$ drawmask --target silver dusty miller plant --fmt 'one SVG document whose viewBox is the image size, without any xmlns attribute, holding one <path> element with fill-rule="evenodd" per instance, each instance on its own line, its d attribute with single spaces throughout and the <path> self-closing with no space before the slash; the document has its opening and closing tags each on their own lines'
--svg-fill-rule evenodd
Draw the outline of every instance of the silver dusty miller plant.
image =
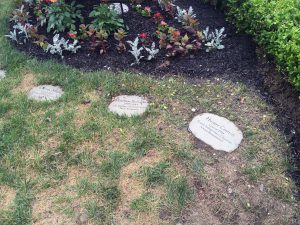
<svg viewBox="0 0 300 225">
<path fill-rule="evenodd" d="M 26 43 L 29 38 L 27 30 L 32 27 L 32 25 L 27 23 L 23 25 L 21 23 L 17 23 L 17 24 L 13 26 L 13 31 L 9 31 L 11 32 L 7 35 L 4 35 L 7 37 L 14 41 L 15 41 L 19 44 L 24 43 Z"/>
<path fill-rule="evenodd" d="M 155 58 L 155 56 L 159 53 L 159 49 L 156 48 L 155 43 L 154 41 L 151 46 L 151 48 L 149 48 L 145 47 L 145 49 L 148 53 L 149 54 L 147 58 L 148 62 L 149 61 Z"/>
<path fill-rule="evenodd" d="M 53 38 L 53 44 L 48 44 L 48 45 L 45 51 L 48 52 L 50 52 L 52 54 L 59 54 L 63 59 L 63 51 L 69 51 L 73 53 L 76 53 L 79 48 L 81 48 L 81 46 L 76 44 L 79 42 L 76 39 L 73 43 L 69 43 L 69 40 L 64 39 L 59 37 L 59 34 L 56 34 Z"/>
<path fill-rule="evenodd" d="M 135 60 L 135 63 L 134 63 L 130 65 L 139 64 L 141 59 L 144 58 L 141 53 L 143 49 L 143 47 L 138 48 L 139 43 L 139 39 L 137 36 L 136 38 L 133 42 L 131 41 L 127 41 L 127 42 L 130 46 L 131 47 L 131 51 L 128 51 L 134 56 Z"/>
<path fill-rule="evenodd" d="M 186 20 L 185 18 L 189 17 L 196 18 L 196 14 L 195 16 L 194 11 L 191 5 L 188 10 L 183 9 L 178 6 L 176 7 L 177 9 L 177 16 L 174 18 L 179 22 L 185 25 L 186 24 L 184 24 Z"/>
<path fill-rule="evenodd" d="M 7 35 L 4 35 L 9 38 L 13 41 L 17 42 L 18 44 L 17 32 L 15 28 L 13 31 L 9 31 L 11 32 Z"/>
<path fill-rule="evenodd" d="M 130 65 L 140 64 L 141 59 L 145 57 L 145 56 L 142 55 L 142 51 L 145 50 L 148 54 L 147 60 L 149 61 L 155 58 L 159 51 L 160 50 L 156 48 L 155 43 L 156 42 L 153 42 L 150 48 L 146 47 L 138 47 L 139 43 L 139 37 L 135 37 L 137 38 L 132 42 L 133 41 L 127 41 L 127 44 L 128 42 L 131 48 L 131 51 L 129 51 L 134 57 L 135 58 L 135 62 Z"/>
<path fill-rule="evenodd" d="M 215 30 L 214 32 L 209 32 L 209 27 L 205 27 L 207 28 L 204 30 L 203 29 L 203 34 L 205 42 L 206 42 L 205 45 L 207 47 L 206 51 L 208 52 L 212 50 L 212 49 L 216 49 L 220 50 L 225 48 L 226 47 L 222 44 L 223 38 L 227 37 L 226 36 L 226 34 L 224 34 L 225 29 L 223 26 L 220 30 L 216 29 Z"/>
</svg>

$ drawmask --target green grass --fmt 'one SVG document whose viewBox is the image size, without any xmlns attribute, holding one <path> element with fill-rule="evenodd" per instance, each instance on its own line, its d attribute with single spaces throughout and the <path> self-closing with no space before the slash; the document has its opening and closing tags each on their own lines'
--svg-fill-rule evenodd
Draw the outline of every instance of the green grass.
<svg viewBox="0 0 300 225">
<path fill-rule="evenodd" d="M 143 167 L 139 173 L 139 177 L 140 177 L 143 179 L 146 186 L 149 186 L 165 182 L 165 181 L 167 177 L 166 173 L 166 169 L 170 167 L 170 163 L 163 161 L 164 162 L 159 162 L 159 163 L 152 167 L 147 166 Z"/>
<path fill-rule="evenodd" d="M 150 193 L 143 193 L 140 197 L 133 200 L 132 201 L 130 204 L 131 209 L 140 212 L 147 212 L 151 211 L 151 203 L 153 200 L 153 195 Z"/>
<path fill-rule="evenodd" d="M 7 71 L 7 78 L 0 82 L 0 187 L 6 186 L 14 190 L 16 194 L 9 207 L 0 209 L 0 224 L 8 225 L 31 224 L 39 218 L 34 209 L 36 202 L 42 200 L 57 217 L 64 215 L 74 221 L 76 216 L 72 205 L 79 202 L 82 209 L 87 211 L 90 224 L 115 224 L 118 217 L 129 223 L 140 223 L 139 218 L 150 218 L 154 221 L 141 222 L 152 224 L 175 224 L 183 218 L 185 210 L 201 210 L 201 207 L 193 207 L 197 202 L 197 192 L 199 188 L 206 193 L 208 189 L 212 190 L 210 204 L 214 207 L 220 203 L 214 199 L 224 199 L 222 203 L 232 207 L 238 211 L 244 209 L 240 204 L 219 196 L 232 183 L 223 172 L 217 170 L 225 166 L 231 155 L 224 156 L 202 147 L 197 147 L 195 139 L 187 132 L 188 123 L 195 114 L 190 110 L 196 106 L 202 112 L 210 112 L 232 119 L 243 131 L 245 137 L 241 146 L 232 156 L 235 160 L 230 165 L 229 172 L 240 171 L 245 173 L 237 175 L 256 185 L 264 182 L 269 193 L 261 200 L 273 202 L 282 206 L 293 192 L 293 182 L 287 179 L 284 174 L 288 165 L 282 154 L 287 148 L 282 136 L 274 126 L 275 116 L 269 109 L 267 104 L 241 84 L 234 84 L 227 81 L 205 80 L 199 85 L 191 84 L 181 77 L 166 77 L 160 80 L 127 72 L 115 73 L 107 71 L 83 72 L 54 61 L 38 61 L 16 51 L 3 36 L 8 32 L 7 24 L 14 1 L 2 0 L 0 4 L 0 67 Z M 120 94 L 132 94 L 147 96 L 152 104 L 143 116 L 131 118 L 117 116 L 109 112 L 107 107 L 113 97 Z M 40 103 L 28 100 L 26 87 L 47 84 L 59 85 L 66 91 L 62 98 L 55 102 Z M 169 208 L 171 215 L 165 221 L 160 219 L 160 211 Z M 54 199 L 40 198 L 49 190 L 56 195 Z M 246 96 L 245 104 L 239 105 L 236 100 L 240 96 Z M 142 194 L 133 197 L 124 195 L 132 190 Z M 288 220 L 288 214 L 274 210 L 270 215 L 285 215 Z M 245 196 L 250 198 L 251 193 L 237 186 Z M 288 209 L 294 210 L 293 202 L 289 201 Z M 82 100 L 90 100 L 91 104 L 82 104 Z M 279 189 L 277 183 L 284 183 Z M 28 84 L 19 88 L 24 82 Z"/>
</svg>

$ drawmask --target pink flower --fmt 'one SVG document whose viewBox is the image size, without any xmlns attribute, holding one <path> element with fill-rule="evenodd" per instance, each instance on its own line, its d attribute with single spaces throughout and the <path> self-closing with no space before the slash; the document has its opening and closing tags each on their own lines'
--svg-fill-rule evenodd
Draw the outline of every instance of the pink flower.
<svg viewBox="0 0 300 225">
<path fill-rule="evenodd" d="M 160 25 L 165 26 L 168 24 L 164 21 L 161 21 Z"/>
<path fill-rule="evenodd" d="M 145 12 L 150 13 L 151 12 L 151 8 L 150 7 L 146 7 L 144 8 Z"/>
</svg>

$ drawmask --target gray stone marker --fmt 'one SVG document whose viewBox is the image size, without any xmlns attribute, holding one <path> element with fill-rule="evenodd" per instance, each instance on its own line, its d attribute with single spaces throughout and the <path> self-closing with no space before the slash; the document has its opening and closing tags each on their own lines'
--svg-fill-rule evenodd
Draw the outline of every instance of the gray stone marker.
<svg viewBox="0 0 300 225">
<path fill-rule="evenodd" d="M 146 98 L 138 96 L 122 95 L 113 99 L 113 100 L 109 106 L 109 111 L 110 111 L 117 114 L 121 116 L 129 116 L 127 117 L 142 115 L 146 110 L 149 104 Z"/>
<path fill-rule="evenodd" d="M 243 138 L 243 135 L 240 129 L 233 123 L 227 119 L 223 117 L 218 116 L 214 114 L 206 113 L 195 116 L 189 125 L 189 129 L 193 134 L 197 138 L 209 145 L 216 150 L 222 151 L 231 152 L 237 149 Z"/>
<path fill-rule="evenodd" d="M 54 101 L 58 99 L 62 96 L 64 92 L 63 91 L 59 86 L 46 85 L 42 85 L 40 86 L 34 87 L 28 94 L 28 98 L 32 100 L 41 101 Z"/>
<path fill-rule="evenodd" d="M 0 70 L 0 80 L 4 79 L 6 76 L 6 72 L 4 70 Z"/>
<path fill-rule="evenodd" d="M 122 14 L 121 3 L 113 3 L 109 5 L 110 10 L 114 10 L 118 15 L 121 15 Z M 125 4 L 122 3 L 123 11 L 125 13 L 127 13 L 129 11 L 129 7 Z"/>
</svg>

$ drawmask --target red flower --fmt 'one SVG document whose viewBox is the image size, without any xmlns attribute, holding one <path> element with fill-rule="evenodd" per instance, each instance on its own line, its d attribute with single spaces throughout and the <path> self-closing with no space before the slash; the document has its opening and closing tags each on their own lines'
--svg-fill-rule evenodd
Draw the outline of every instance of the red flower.
<svg viewBox="0 0 300 225">
<path fill-rule="evenodd" d="M 142 33 L 138 35 L 139 37 L 143 39 L 147 39 L 148 37 L 149 36 L 145 33 Z"/>
<path fill-rule="evenodd" d="M 163 20 L 163 18 L 161 14 L 161 13 L 158 12 L 154 14 L 153 18 L 158 22 L 162 20 Z"/>
<path fill-rule="evenodd" d="M 68 31 L 68 36 L 74 38 L 76 37 L 76 34 L 69 32 Z"/>
<path fill-rule="evenodd" d="M 158 12 L 154 14 L 154 18 L 161 18 L 161 16 L 162 18 L 161 13 Z"/>
</svg>

